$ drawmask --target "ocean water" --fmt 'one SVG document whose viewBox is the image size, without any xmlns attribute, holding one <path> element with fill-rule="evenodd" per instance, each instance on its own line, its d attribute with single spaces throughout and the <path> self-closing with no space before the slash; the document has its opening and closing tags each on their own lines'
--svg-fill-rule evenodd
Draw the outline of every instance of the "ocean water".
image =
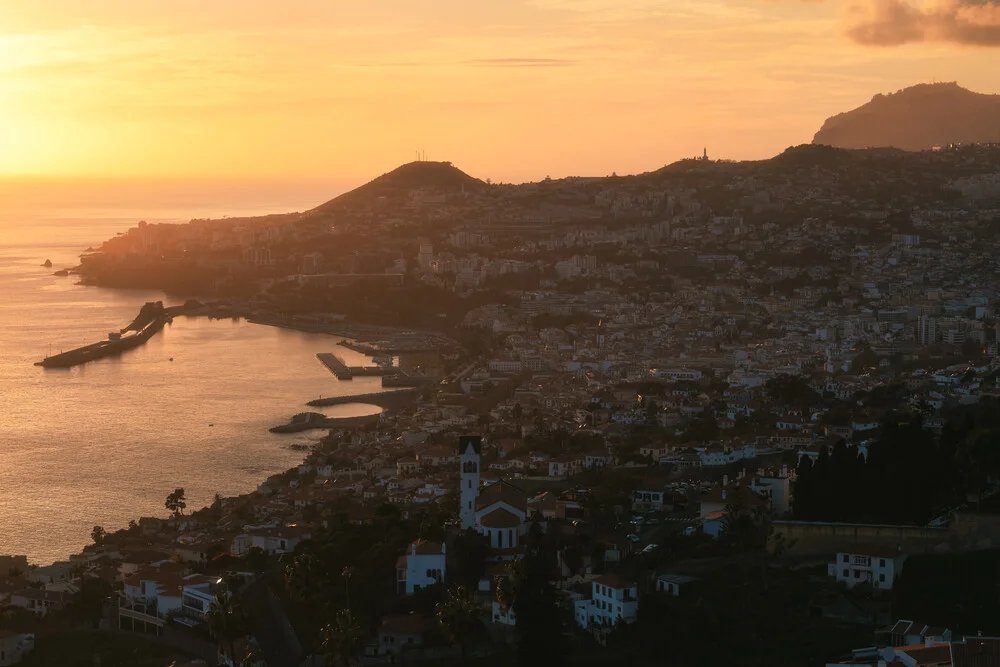
<svg viewBox="0 0 1000 667">
<path fill-rule="evenodd" d="M 323 431 L 274 436 L 267 429 L 306 409 L 305 403 L 312 398 L 379 391 L 379 378 L 362 378 L 342 384 L 314 358 L 319 351 L 339 351 L 349 362 L 362 363 L 365 358 L 338 346 L 336 337 L 295 332 L 233 320 L 179 317 L 140 349 L 71 369 L 45 369 L 32 365 L 46 355 L 99 340 L 130 322 L 145 301 L 166 299 L 162 294 L 149 291 L 115 290 L 74 285 L 75 279 L 52 276 L 55 269 L 74 265 L 80 252 L 135 224 L 138 219 L 157 221 L 302 210 L 323 200 L 323 195 L 283 194 L 236 211 L 207 194 L 179 205 L 117 204 L 111 195 L 75 205 L 72 200 L 5 201 L 0 187 L 0 553 L 24 554 L 41 565 L 70 555 L 87 543 L 93 525 L 116 529 L 141 516 L 165 516 L 164 499 L 176 487 L 185 487 L 189 509 L 209 504 L 214 493 L 233 495 L 250 491 L 267 476 L 296 465 L 305 455 L 291 445 L 315 441 Z M 375 412 L 374 406 L 348 405 L 324 409 L 327 414 L 347 416 Z M 54 269 L 40 267 L 49 258 Z"/>
</svg>

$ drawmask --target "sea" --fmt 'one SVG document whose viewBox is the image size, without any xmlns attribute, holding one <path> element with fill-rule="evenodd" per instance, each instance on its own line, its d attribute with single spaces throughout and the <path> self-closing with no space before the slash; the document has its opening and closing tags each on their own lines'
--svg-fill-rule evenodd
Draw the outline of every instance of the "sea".
<svg viewBox="0 0 1000 667">
<path fill-rule="evenodd" d="M 40 566 L 65 558 L 88 544 L 94 525 L 112 532 L 143 516 L 166 516 L 165 497 L 178 486 L 185 490 L 189 510 L 209 504 L 216 493 L 226 496 L 251 492 L 268 476 L 297 465 L 323 431 L 274 435 L 267 430 L 308 409 L 305 402 L 321 396 L 352 395 L 381 390 L 378 377 L 339 382 L 316 358 L 316 353 L 336 351 L 356 365 L 368 360 L 337 345 L 338 337 L 291 331 L 239 320 L 178 317 L 141 348 L 71 369 L 45 369 L 32 365 L 47 355 L 97 341 L 130 322 L 144 303 L 161 299 L 169 306 L 177 302 L 156 291 L 110 289 L 77 285 L 75 277 L 54 277 L 55 270 L 76 265 L 80 253 L 139 222 L 183 222 L 190 219 L 279 213 L 308 209 L 335 194 L 320 184 L 297 187 L 242 189 L 237 185 L 114 188 L 114 184 L 65 188 L 42 182 L 0 188 L 0 554 L 23 554 Z M 320 410 L 329 415 L 356 416 L 379 411 L 372 405 L 349 404 Z"/>
</svg>

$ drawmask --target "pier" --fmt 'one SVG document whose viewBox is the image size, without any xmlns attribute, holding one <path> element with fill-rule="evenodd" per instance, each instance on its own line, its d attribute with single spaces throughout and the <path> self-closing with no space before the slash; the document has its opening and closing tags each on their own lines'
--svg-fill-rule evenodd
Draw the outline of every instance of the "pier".
<svg viewBox="0 0 1000 667">
<path fill-rule="evenodd" d="M 148 302 L 141 309 L 137 317 L 126 327 L 117 332 L 110 333 L 108 339 L 48 357 L 34 364 L 47 368 L 68 368 L 107 357 L 118 355 L 142 345 L 162 329 L 164 325 L 172 319 L 172 314 L 164 308 L 162 302 Z"/>
<path fill-rule="evenodd" d="M 387 369 L 377 366 L 348 366 L 344 363 L 343 359 L 331 353 L 319 353 L 315 356 L 340 380 L 351 380 L 356 376 L 367 376 L 371 377 L 384 376 L 394 371 L 394 369 Z"/>
<path fill-rule="evenodd" d="M 355 403 L 375 405 L 384 409 L 393 410 L 400 408 L 415 398 L 417 394 L 414 389 L 398 389 L 400 390 L 347 396 L 341 396 L 322 398 L 310 401 L 308 405 L 312 407 L 323 407 Z"/>
<path fill-rule="evenodd" d="M 317 358 L 340 380 L 353 380 L 353 374 L 349 368 L 343 362 L 340 358 L 330 353 L 318 353 Z"/>
</svg>

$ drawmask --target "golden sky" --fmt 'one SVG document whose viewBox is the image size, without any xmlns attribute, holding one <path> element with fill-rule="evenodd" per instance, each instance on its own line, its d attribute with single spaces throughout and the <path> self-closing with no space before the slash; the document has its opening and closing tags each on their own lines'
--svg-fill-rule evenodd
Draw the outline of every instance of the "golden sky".
<svg viewBox="0 0 1000 667">
<path fill-rule="evenodd" d="M 874 95 L 932 79 L 954 81 L 979 92 L 1000 93 L 1000 20 L 993 0 L 14 0 L 0 3 L 0 175 L 322 178 L 364 180 L 412 159 L 419 148 L 431 159 L 448 160 L 476 176 L 509 181 L 576 175 L 643 172 L 708 148 L 712 157 L 759 158 L 810 140 L 826 116 L 861 105 Z"/>
</svg>

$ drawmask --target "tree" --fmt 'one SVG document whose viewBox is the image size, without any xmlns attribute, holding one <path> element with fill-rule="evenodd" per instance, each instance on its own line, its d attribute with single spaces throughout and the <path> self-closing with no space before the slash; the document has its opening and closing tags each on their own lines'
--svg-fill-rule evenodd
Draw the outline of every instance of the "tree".
<svg viewBox="0 0 1000 667">
<path fill-rule="evenodd" d="M 364 633 L 353 614 L 348 608 L 337 612 L 334 621 L 324 626 L 321 631 L 321 651 L 327 655 L 327 665 L 331 666 L 341 663 L 351 665 L 364 648 Z"/>
<path fill-rule="evenodd" d="M 450 638 L 460 646 L 462 664 L 466 664 L 466 653 L 467 643 L 477 635 L 483 628 L 481 619 L 482 611 L 472 595 L 464 586 L 460 586 L 449 591 L 446 600 L 436 605 L 436 614 L 439 623 Z"/>
<path fill-rule="evenodd" d="M 523 414 L 523 409 L 520 403 L 516 402 L 512 410 L 512 416 L 515 421 L 520 421 Z"/>
<path fill-rule="evenodd" d="M 473 529 L 467 529 L 454 539 L 453 543 L 449 549 L 449 553 L 453 554 L 456 564 L 456 570 L 459 583 L 470 588 L 477 586 L 486 569 L 486 563 L 491 551 L 487 538 Z"/>
<path fill-rule="evenodd" d="M 529 534 L 526 554 L 524 558 L 523 572 L 517 582 L 512 603 L 520 636 L 518 648 L 518 664 L 524 667 L 557 667 L 566 663 L 569 651 L 566 641 L 566 612 L 559 604 L 551 581 L 555 576 L 555 558 L 536 523 Z"/>
<path fill-rule="evenodd" d="M 183 488 L 177 488 L 167 496 L 165 503 L 166 509 L 171 512 L 175 517 L 181 515 L 186 507 L 185 492 Z"/>
<path fill-rule="evenodd" d="M 236 652 L 235 648 L 236 640 L 246 635 L 246 627 L 242 610 L 231 591 L 224 590 L 217 594 L 207 613 L 205 618 L 209 631 L 219 644 L 228 649 L 228 655 L 235 661 Z"/>
<path fill-rule="evenodd" d="M 107 535 L 105 529 L 101 526 L 95 525 L 91 532 L 91 538 L 95 545 L 99 545 L 103 542 Z"/>
</svg>

